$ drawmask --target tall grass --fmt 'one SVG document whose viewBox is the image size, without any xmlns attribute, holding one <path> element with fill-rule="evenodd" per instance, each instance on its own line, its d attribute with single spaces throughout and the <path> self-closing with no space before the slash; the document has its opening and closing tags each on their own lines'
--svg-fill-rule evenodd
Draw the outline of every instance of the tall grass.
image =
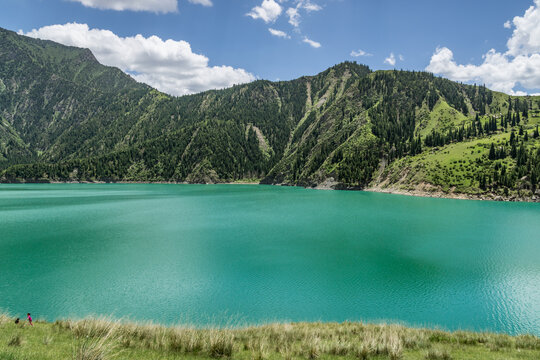
<svg viewBox="0 0 540 360">
<path fill-rule="evenodd" d="M 74 335 L 78 340 L 75 345 L 72 358 L 74 360 L 109 360 L 116 356 L 120 331 L 118 331 L 120 326 L 118 322 L 111 321 L 105 318 L 99 319 L 86 319 L 76 322 L 68 321 L 65 325 Z"/>
<path fill-rule="evenodd" d="M 425 357 L 426 360 L 452 360 L 452 358 L 448 352 L 446 350 L 437 348 L 433 348 L 428 350 Z"/>
<path fill-rule="evenodd" d="M 325 323 L 272 324 L 258 327 L 211 329 L 198 329 L 191 327 L 178 327 L 168 328 L 152 324 L 123 323 L 104 318 L 92 319 L 57 321 L 56 326 L 71 331 L 77 338 L 104 339 L 115 338 L 122 347 L 138 347 L 189 354 L 201 353 L 214 358 L 229 358 L 236 352 L 248 351 L 253 354 L 253 358 L 261 360 L 269 357 L 271 353 L 278 353 L 288 360 L 296 356 L 311 359 L 318 359 L 322 354 L 341 356 L 353 355 L 362 358 L 384 354 L 393 360 L 401 359 L 404 345 L 410 348 L 426 343 L 421 336 L 422 341 L 417 341 L 418 336 L 412 336 L 413 332 L 408 332 L 406 328 L 394 325 L 364 325 L 360 323 L 345 323 L 341 324 Z M 94 347 L 98 348 L 104 343 L 96 343 Z"/>
<path fill-rule="evenodd" d="M 526 335 L 514 337 L 502 334 L 480 333 L 459 331 L 453 332 L 446 332 L 438 330 L 408 328 L 400 325 L 374 324 L 365 324 L 357 322 L 331 323 L 278 323 L 259 326 L 212 328 L 198 328 L 187 325 L 172 327 L 166 327 L 150 323 L 136 323 L 120 321 L 107 318 L 88 318 L 80 320 L 64 320 L 56 321 L 53 326 L 60 333 L 70 333 L 73 339 L 73 360 L 110 360 L 123 351 L 145 349 L 172 354 L 179 357 L 186 355 L 197 355 L 219 359 L 237 357 L 259 360 L 268 360 L 277 358 L 288 360 L 299 358 L 315 359 L 335 356 L 362 359 L 370 359 L 377 358 L 395 360 L 402 359 L 405 352 L 411 350 L 424 355 L 426 359 L 436 359 L 447 360 L 452 358 L 450 349 L 478 346 L 490 351 L 509 350 L 540 350 L 540 338 L 530 335 Z M 54 338 L 50 337 L 45 343 L 51 343 Z"/>
</svg>

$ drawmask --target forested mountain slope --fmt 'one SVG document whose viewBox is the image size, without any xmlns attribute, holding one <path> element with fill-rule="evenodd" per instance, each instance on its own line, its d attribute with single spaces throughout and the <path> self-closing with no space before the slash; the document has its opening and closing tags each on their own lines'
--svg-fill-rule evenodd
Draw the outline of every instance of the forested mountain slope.
<svg viewBox="0 0 540 360">
<path fill-rule="evenodd" d="M 137 82 L 120 70 L 100 65 L 89 51 L 25 37 L 0 29 L 0 179 L 7 182 L 24 181 L 130 181 L 225 182 L 248 179 L 271 183 L 311 186 L 323 185 L 338 188 L 369 188 L 385 191 L 426 191 L 533 199 L 538 188 L 540 175 L 539 97 L 511 97 L 479 86 L 463 85 L 422 72 L 392 71 L 371 71 L 368 67 L 349 62 L 337 65 L 317 75 L 286 82 L 259 81 L 230 88 L 181 97 L 172 97 Z"/>
</svg>

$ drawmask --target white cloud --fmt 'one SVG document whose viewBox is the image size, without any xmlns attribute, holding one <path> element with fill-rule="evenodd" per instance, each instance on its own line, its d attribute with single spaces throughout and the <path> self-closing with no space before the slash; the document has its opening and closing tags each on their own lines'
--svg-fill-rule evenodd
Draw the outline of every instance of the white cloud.
<svg viewBox="0 0 540 360">
<path fill-rule="evenodd" d="M 516 16 L 513 21 L 515 28 L 511 37 L 507 42 L 508 50 L 508 54 L 513 56 L 522 55 L 527 55 L 540 52 L 540 0 L 535 0 L 534 5 L 529 8 L 522 17 Z"/>
<path fill-rule="evenodd" d="M 445 47 L 437 49 L 432 58 L 426 70 L 434 73 L 443 75 L 455 81 L 469 82 L 473 81 L 484 83 L 490 88 L 497 91 L 501 91 L 510 94 L 514 94 L 514 89 L 518 83 L 528 89 L 536 89 L 540 88 L 540 54 L 526 55 L 522 55 L 512 58 L 505 54 L 499 53 L 493 49 L 483 56 L 484 62 L 480 65 L 463 65 L 457 64 L 453 57 L 453 52 Z"/>
<path fill-rule="evenodd" d="M 320 48 L 322 45 L 318 42 L 312 40 L 306 37 L 304 37 L 303 42 L 309 44 L 311 47 L 316 48 Z"/>
<path fill-rule="evenodd" d="M 510 29 L 512 25 L 511 24 L 510 20 L 507 21 L 503 24 L 504 28 Z"/>
<path fill-rule="evenodd" d="M 402 54 L 398 54 L 400 55 L 398 56 L 400 61 L 404 61 L 405 60 L 403 55 Z"/>
<path fill-rule="evenodd" d="M 246 14 L 254 19 L 262 19 L 266 23 L 274 22 L 278 18 L 282 12 L 282 7 L 277 3 L 273 0 L 263 0 L 262 4 L 253 8 L 250 12 Z"/>
<path fill-rule="evenodd" d="M 190 3 L 197 4 L 204 6 L 209 7 L 213 6 L 213 4 L 211 0 L 188 0 Z"/>
<path fill-rule="evenodd" d="M 177 0 L 69 0 L 74 2 L 78 2 L 87 7 L 102 9 L 107 9 L 121 11 L 125 10 L 142 11 L 147 11 L 159 13 L 177 12 Z M 208 2 L 211 0 L 193 0 L 197 2 Z"/>
<path fill-rule="evenodd" d="M 450 49 L 443 47 L 437 48 L 425 70 L 451 78 L 457 81 L 470 82 L 474 81 L 484 83 L 494 90 L 500 91 L 511 94 L 516 94 L 514 88 L 519 84 L 527 89 L 540 89 L 540 0 L 534 0 L 534 5 L 527 10 L 524 15 L 515 17 L 512 21 L 515 28 L 512 35 L 507 42 L 507 51 L 502 53 L 492 49 L 483 56 L 483 63 L 479 65 L 469 64 L 465 65 L 457 64 Z"/>
<path fill-rule="evenodd" d="M 272 28 L 268 28 L 269 32 L 274 36 L 278 37 L 285 38 L 289 39 L 290 37 L 286 32 L 279 30 L 274 29 Z"/>
<path fill-rule="evenodd" d="M 372 56 L 372 54 L 370 53 L 368 53 L 363 50 L 360 49 L 356 51 L 354 49 L 350 54 L 351 57 L 357 57 L 368 56 Z"/>
<path fill-rule="evenodd" d="M 322 7 L 316 4 L 311 3 L 309 0 L 301 2 L 302 4 L 302 8 L 303 8 L 309 12 L 322 10 Z"/>
<path fill-rule="evenodd" d="M 300 14 L 298 9 L 296 8 L 291 8 L 287 9 L 286 13 L 289 18 L 289 20 L 288 22 L 294 27 L 299 27 L 300 23 Z"/>
<path fill-rule="evenodd" d="M 118 67 L 124 71 L 130 73 L 137 80 L 148 84 L 164 92 L 175 95 L 183 95 L 202 91 L 210 89 L 223 88 L 236 84 L 248 82 L 255 80 L 254 76 L 243 69 L 238 69 L 227 66 L 208 66 L 208 57 L 193 52 L 189 43 L 185 41 L 163 40 L 156 36 L 145 37 L 139 34 L 133 37 L 120 37 L 108 30 L 90 29 L 87 24 L 69 23 L 64 25 L 53 25 L 43 27 L 25 34 L 30 37 L 52 40 L 66 45 L 89 48 L 100 62 L 106 65 Z"/>
<path fill-rule="evenodd" d="M 319 11 L 322 10 L 322 7 L 318 5 L 313 3 L 309 0 L 296 0 L 296 6 L 287 9 L 286 13 L 289 18 L 289 22 L 293 27 L 298 28 L 300 24 L 301 20 L 301 15 L 300 10 L 304 10 L 307 12 Z"/>
<path fill-rule="evenodd" d="M 391 53 L 389 57 L 387 57 L 384 61 L 384 63 L 388 64 L 392 66 L 395 66 L 396 62 L 396 59 L 394 53 Z"/>
</svg>

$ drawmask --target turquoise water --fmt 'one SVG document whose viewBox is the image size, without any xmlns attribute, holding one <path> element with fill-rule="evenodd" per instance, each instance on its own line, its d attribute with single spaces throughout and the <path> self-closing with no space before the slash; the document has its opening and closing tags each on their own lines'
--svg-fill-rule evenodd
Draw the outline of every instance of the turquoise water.
<svg viewBox="0 0 540 360">
<path fill-rule="evenodd" d="M 283 187 L 239 185 L 138 185 L 38 184 L 34 185 L 0 185 L 0 307 L 15 315 L 30 312 L 37 318 L 81 317 L 90 314 L 104 314 L 172 324 L 183 320 L 201 324 L 235 322 L 259 323 L 276 320 L 305 321 L 384 320 L 454 329 L 467 329 L 540 334 L 540 205 L 422 198 L 359 192 L 322 191 Z"/>
</svg>

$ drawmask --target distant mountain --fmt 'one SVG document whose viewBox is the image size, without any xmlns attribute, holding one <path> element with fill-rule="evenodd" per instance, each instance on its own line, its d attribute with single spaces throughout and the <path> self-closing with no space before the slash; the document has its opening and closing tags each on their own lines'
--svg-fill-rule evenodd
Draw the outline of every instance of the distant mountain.
<svg viewBox="0 0 540 360">
<path fill-rule="evenodd" d="M 372 71 L 366 66 L 346 61 L 317 75 L 284 82 L 257 81 L 222 90 L 174 98 L 137 82 L 118 69 L 100 65 L 89 50 L 63 46 L 54 42 L 31 39 L 0 28 L 0 178 L 6 182 L 35 181 L 154 181 L 205 183 L 226 182 L 246 179 L 260 180 L 264 183 L 343 188 L 369 188 L 380 191 L 455 194 L 526 199 L 534 198 L 540 179 L 539 97 L 512 97 L 478 86 L 464 85 L 421 72 L 393 71 Z"/>
</svg>

